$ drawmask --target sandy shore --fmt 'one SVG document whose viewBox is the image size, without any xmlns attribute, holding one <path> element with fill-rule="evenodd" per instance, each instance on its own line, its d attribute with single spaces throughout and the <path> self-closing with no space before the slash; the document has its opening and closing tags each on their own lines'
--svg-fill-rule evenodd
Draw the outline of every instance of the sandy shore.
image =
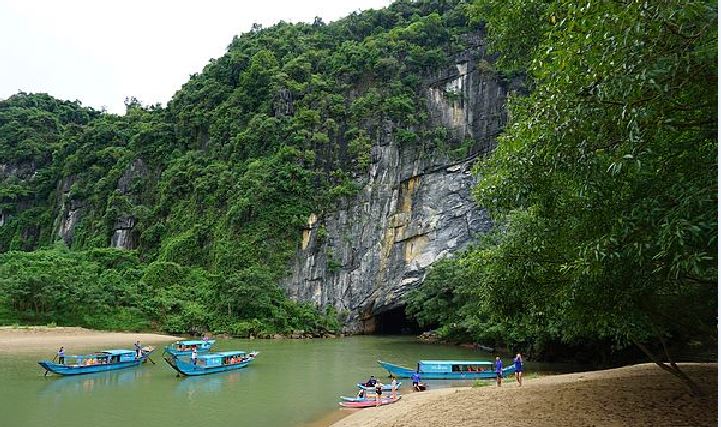
<svg viewBox="0 0 721 427">
<path fill-rule="evenodd" d="M 686 426 L 716 426 L 718 418 L 717 397 L 717 364 L 683 364 L 683 369 L 700 384 L 707 395 L 699 399 L 692 398 L 679 381 L 653 364 L 642 364 L 610 370 L 535 378 L 524 382 L 523 388 L 507 381 L 501 388 L 491 386 L 478 388 L 444 389 L 418 393 L 407 393 L 397 404 L 360 410 L 332 425 L 334 427 L 393 426 L 397 427 L 422 425 L 447 427 L 458 426 Z"/>
<path fill-rule="evenodd" d="M 160 344 L 179 339 L 175 336 L 146 333 L 130 333 L 110 332 L 93 330 L 76 327 L 56 327 L 52 328 L 44 327 L 0 327 L 0 353 L 28 353 L 47 352 L 54 353 L 61 345 L 65 347 L 67 354 L 75 354 L 76 350 L 97 349 L 110 346 L 124 348 L 131 348 L 134 343 L 139 340 L 143 345 L 150 344 Z"/>
</svg>

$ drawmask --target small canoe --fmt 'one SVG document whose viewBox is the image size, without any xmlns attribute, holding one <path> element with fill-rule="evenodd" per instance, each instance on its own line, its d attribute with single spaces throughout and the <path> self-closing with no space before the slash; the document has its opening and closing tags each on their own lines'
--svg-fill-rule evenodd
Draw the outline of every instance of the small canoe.
<svg viewBox="0 0 721 427">
<path fill-rule="evenodd" d="M 354 401 L 345 401 L 339 402 L 339 405 L 343 407 L 358 408 L 364 408 L 369 407 L 382 406 L 394 403 L 400 400 L 401 396 L 399 396 L 395 399 L 384 398 L 378 402 L 374 400 Z"/>
<path fill-rule="evenodd" d="M 366 386 L 366 385 L 362 383 L 358 383 L 357 386 L 359 389 L 363 389 L 367 391 L 375 391 L 376 387 L 374 386 Z M 384 391 L 392 391 L 392 384 L 390 383 L 384 383 L 382 389 Z M 400 389 L 401 383 L 402 382 L 397 382 L 396 386 L 396 390 Z"/>
<path fill-rule="evenodd" d="M 375 394 L 367 394 L 365 398 L 360 398 L 356 396 L 339 396 L 342 401 L 354 402 L 361 401 L 375 401 Z M 384 397 L 384 399 L 388 399 L 392 397 L 389 395 Z M 397 397 L 401 397 L 399 393 L 396 393 Z"/>
<path fill-rule="evenodd" d="M 128 368 L 137 366 L 146 361 L 149 355 L 154 351 L 154 347 L 143 347 L 142 352 L 142 356 L 139 358 L 134 350 L 121 349 L 105 350 L 84 355 L 70 355 L 64 356 L 64 363 L 55 363 L 54 361 L 46 360 L 38 362 L 45 370 L 60 375 L 66 376 L 88 374 Z"/>
<path fill-rule="evenodd" d="M 180 357 L 172 355 L 164 359 L 170 366 L 181 374 L 188 376 L 196 376 L 235 370 L 247 367 L 257 356 L 259 352 L 254 352 L 246 353 L 242 351 L 229 351 L 231 352 L 209 353 L 198 355 L 195 365 L 189 357 Z"/>
<path fill-rule="evenodd" d="M 204 353 L 209 352 L 211 348 L 214 344 L 216 340 L 181 340 L 165 347 L 163 353 L 165 353 L 176 356 L 190 356 L 194 347 L 197 353 Z"/>
<path fill-rule="evenodd" d="M 410 378 L 413 374 L 417 372 L 423 380 L 436 379 L 447 379 L 464 380 L 487 379 L 496 378 L 494 363 L 490 361 L 464 360 L 422 360 L 418 362 L 416 369 L 412 369 L 398 365 L 378 360 L 378 363 L 392 375 L 401 378 Z M 502 376 L 506 377 L 511 375 L 515 372 L 512 364 L 502 369 Z"/>
</svg>

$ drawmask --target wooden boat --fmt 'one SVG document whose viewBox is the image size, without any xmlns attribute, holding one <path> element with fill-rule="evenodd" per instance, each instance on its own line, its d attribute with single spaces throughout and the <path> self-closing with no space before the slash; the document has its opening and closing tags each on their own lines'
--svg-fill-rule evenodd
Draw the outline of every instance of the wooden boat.
<svg viewBox="0 0 721 427">
<path fill-rule="evenodd" d="M 196 352 L 201 353 L 209 352 L 216 340 L 181 340 L 165 347 L 163 353 L 166 353 L 177 356 L 190 356 L 194 347 L 196 348 Z"/>
<path fill-rule="evenodd" d="M 71 355 L 65 356 L 63 365 L 49 360 L 45 360 L 38 362 L 46 371 L 45 375 L 49 371 L 59 375 L 77 375 L 108 371 L 133 367 L 142 364 L 155 349 L 152 347 L 143 347 L 142 352 L 142 356 L 138 358 L 134 350 L 120 349 L 106 350 L 85 355 Z"/>
<path fill-rule="evenodd" d="M 181 374 L 188 376 L 196 376 L 228 371 L 244 368 L 254 360 L 259 352 L 254 352 L 246 353 L 242 351 L 231 351 L 229 352 L 210 353 L 198 355 L 196 364 L 193 364 L 189 357 L 180 357 L 172 355 L 165 358 L 166 362 L 177 371 Z"/>
<path fill-rule="evenodd" d="M 366 383 L 358 383 L 357 386 L 359 389 L 363 389 L 367 391 L 373 391 L 377 388 L 374 386 L 368 386 L 364 384 Z M 383 383 L 382 391 L 392 391 L 392 384 L 390 383 Z M 396 386 L 396 390 L 400 389 L 401 383 L 402 382 L 397 382 Z"/>
<path fill-rule="evenodd" d="M 380 406 L 391 404 L 397 402 L 402 397 L 398 396 L 394 399 L 388 398 L 384 398 L 377 402 L 373 399 L 374 400 L 352 401 L 345 401 L 339 402 L 339 405 L 343 407 L 358 408 L 362 408 Z"/>
<path fill-rule="evenodd" d="M 422 360 L 418 362 L 417 369 L 411 369 L 398 365 L 378 360 L 378 363 L 392 375 L 402 378 L 410 378 L 417 371 L 423 380 L 434 379 L 448 379 L 467 380 L 496 378 L 495 367 L 494 362 L 488 361 L 458 360 Z M 514 373 L 514 368 L 512 364 L 502 369 L 502 375 L 505 377 Z"/>
</svg>

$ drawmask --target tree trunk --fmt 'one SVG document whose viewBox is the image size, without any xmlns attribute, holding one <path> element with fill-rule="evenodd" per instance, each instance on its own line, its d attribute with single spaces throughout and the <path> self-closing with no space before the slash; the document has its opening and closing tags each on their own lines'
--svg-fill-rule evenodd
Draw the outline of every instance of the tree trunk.
<svg viewBox="0 0 721 427">
<path fill-rule="evenodd" d="M 661 339 L 668 363 L 661 360 L 656 356 L 642 344 L 638 342 L 633 343 L 658 366 L 662 369 L 670 373 L 682 381 L 689 391 L 694 397 L 700 397 L 704 394 L 698 384 L 694 381 L 684 372 L 683 372 L 671 358 L 666 348 L 665 343 Z"/>
</svg>

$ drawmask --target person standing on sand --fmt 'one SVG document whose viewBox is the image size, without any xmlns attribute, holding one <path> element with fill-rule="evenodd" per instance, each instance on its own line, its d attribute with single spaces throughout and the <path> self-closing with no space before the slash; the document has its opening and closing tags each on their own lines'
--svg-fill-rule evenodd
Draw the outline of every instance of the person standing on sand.
<svg viewBox="0 0 721 427">
<path fill-rule="evenodd" d="M 392 391 L 392 399 L 396 399 L 397 381 L 395 377 L 392 377 L 392 381 L 391 385 Z"/>
<path fill-rule="evenodd" d="M 413 373 L 411 377 L 412 385 L 414 391 L 420 391 L 419 385 L 420 381 L 420 376 L 418 372 L 419 371 L 417 371 Z"/>
<path fill-rule="evenodd" d="M 500 358 L 501 357 L 496 357 L 495 365 L 496 379 L 498 388 L 499 386 L 500 388 L 502 384 L 503 368 L 503 364 Z"/>
<path fill-rule="evenodd" d="M 522 386 L 523 361 L 522 360 L 521 353 L 517 353 L 515 358 L 514 359 L 514 363 L 515 377 L 519 387 Z"/>
</svg>

